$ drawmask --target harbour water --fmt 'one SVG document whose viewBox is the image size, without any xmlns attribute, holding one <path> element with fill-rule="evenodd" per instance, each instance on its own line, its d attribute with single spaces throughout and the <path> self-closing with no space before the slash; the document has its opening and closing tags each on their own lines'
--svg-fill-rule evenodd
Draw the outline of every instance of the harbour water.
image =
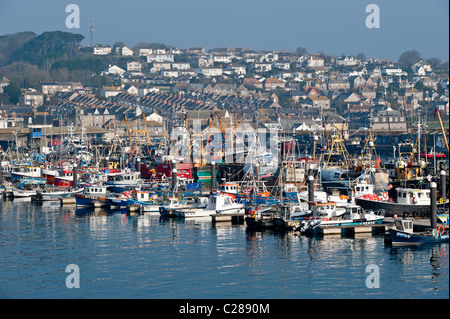
<svg viewBox="0 0 450 319">
<path fill-rule="evenodd" d="M 5 299 L 70 299 L 74 298 L 193 299 L 396 299 L 449 299 L 449 245 L 395 248 L 385 243 L 382 235 L 358 237 L 327 236 L 322 238 L 300 236 L 291 232 L 281 233 L 271 231 L 257 232 L 247 230 L 246 225 L 212 224 L 209 218 L 198 220 L 163 220 L 157 215 L 140 215 L 132 216 L 119 212 L 80 210 L 73 207 L 60 207 L 59 202 L 40 205 L 16 200 L 0 202 L 0 298 Z M 74 273 L 65 270 L 68 265 L 76 265 L 79 272 L 79 288 L 68 288 L 66 279 Z"/>
</svg>

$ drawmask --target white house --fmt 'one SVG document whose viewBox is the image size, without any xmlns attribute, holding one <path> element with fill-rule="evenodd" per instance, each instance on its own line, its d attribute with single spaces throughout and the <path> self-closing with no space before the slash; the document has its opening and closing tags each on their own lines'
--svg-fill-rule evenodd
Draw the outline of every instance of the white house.
<svg viewBox="0 0 450 319">
<path fill-rule="evenodd" d="M 268 62 L 256 62 L 255 61 L 254 66 L 258 72 L 264 72 L 271 71 L 272 69 L 272 64 Z"/>
<path fill-rule="evenodd" d="M 138 96 L 140 96 L 141 97 L 153 92 L 156 93 L 160 92 L 160 89 L 156 87 L 152 86 L 142 86 L 138 88 Z"/>
<path fill-rule="evenodd" d="M 290 70 L 290 62 L 282 61 L 275 61 L 274 63 L 273 61 L 273 66 L 276 68 L 284 70 Z"/>
<path fill-rule="evenodd" d="M 232 64 L 228 67 L 232 70 L 233 73 L 240 75 L 245 75 L 246 73 L 246 67 L 242 65 Z"/>
<path fill-rule="evenodd" d="M 425 75 L 432 72 L 432 68 L 430 64 L 422 61 L 423 60 L 419 61 L 413 65 L 411 67 L 412 71 L 417 75 Z"/>
<path fill-rule="evenodd" d="M 200 57 L 199 59 L 198 57 L 197 63 L 199 68 L 206 67 L 213 67 L 214 65 L 214 61 L 212 57 Z"/>
<path fill-rule="evenodd" d="M 324 59 L 322 57 L 311 55 L 307 61 L 308 68 L 309 67 L 323 67 L 324 65 Z"/>
<path fill-rule="evenodd" d="M 277 53 L 272 52 L 268 52 L 260 56 L 259 61 L 262 62 L 267 62 L 271 63 L 277 61 L 278 59 L 279 58 Z"/>
<path fill-rule="evenodd" d="M 146 117 L 146 121 L 155 121 L 161 123 L 163 123 L 163 117 L 157 113 L 155 112 L 153 112 L 153 113 L 149 115 Z"/>
<path fill-rule="evenodd" d="M 222 76 L 223 72 L 222 68 L 214 67 L 205 67 L 201 68 L 197 68 L 195 73 L 203 75 L 207 77 Z"/>
<path fill-rule="evenodd" d="M 112 48 L 109 46 L 100 46 L 98 45 L 93 48 L 93 54 L 96 55 L 106 55 L 111 54 Z"/>
<path fill-rule="evenodd" d="M 129 94 L 138 95 L 138 89 L 133 85 L 125 85 L 123 88 L 124 91 Z"/>
<path fill-rule="evenodd" d="M 109 97 L 119 95 L 117 94 L 122 93 L 122 87 L 110 86 L 111 87 L 105 86 L 104 85 L 100 91 L 100 96 L 107 98 Z"/>
<path fill-rule="evenodd" d="M 380 71 L 382 71 L 382 74 L 390 76 L 396 76 L 407 75 L 407 73 L 400 68 L 384 68 Z"/>
<path fill-rule="evenodd" d="M 357 59 L 351 56 L 340 56 L 342 57 L 338 57 L 335 61 L 335 64 L 339 66 L 354 66 L 358 65 L 360 61 Z"/>
<path fill-rule="evenodd" d="M 109 65 L 108 69 L 102 73 L 107 74 L 112 74 L 122 76 L 126 71 L 123 69 L 115 65 Z"/>
<path fill-rule="evenodd" d="M 140 49 L 139 50 L 139 56 L 147 56 L 153 54 L 153 49 L 147 48 L 142 48 Z"/>
<path fill-rule="evenodd" d="M 147 61 L 148 63 L 155 62 L 174 62 L 174 55 L 172 54 L 151 54 L 147 56 Z"/>
<path fill-rule="evenodd" d="M 171 68 L 173 69 L 186 70 L 191 68 L 189 67 L 191 67 L 189 62 L 174 62 L 171 64 Z"/>
<path fill-rule="evenodd" d="M 213 55 L 213 61 L 219 63 L 225 63 L 227 64 L 232 62 L 232 57 L 228 55 L 224 54 L 216 54 L 218 55 Z"/>
<path fill-rule="evenodd" d="M 121 48 L 121 52 L 120 50 L 122 56 L 132 56 L 134 54 L 133 50 L 132 50 L 129 48 L 125 46 Z"/>
<path fill-rule="evenodd" d="M 177 69 L 163 69 L 159 71 L 159 74 L 164 77 L 176 77 L 176 79 L 179 75 L 179 70 Z"/>
<path fill-rule="evenodd" d="M 142 64 L 140 62 L 134 61 L 130 61 L 132 62 L 127 62 L 127 71 L 130 72 L 140 72 L 142 67 Z"/>
</svg>

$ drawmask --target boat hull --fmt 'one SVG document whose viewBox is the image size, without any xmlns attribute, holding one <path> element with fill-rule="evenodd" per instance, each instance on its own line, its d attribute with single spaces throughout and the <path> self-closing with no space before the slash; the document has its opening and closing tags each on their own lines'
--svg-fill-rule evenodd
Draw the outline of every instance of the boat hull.
<svg viewBox="0 0 450 319">
<path fill-rule="evenodd" d="M 95 198 L 91 198 L 87 196 L 80 194 L 76 194 L 75 197 L 76 201 L 76 205 L 80 207 L 105 207 L 109 206 L 108 202 L 107 202 L 106 198 L 99 197 Z"/>
<path fill-rule="evenodd" d="M 127 199 L 113 198 L 106 198 L 106 200 L 109 205 L 112 209 L 120 209 L 125 208 L 128 206 L 128 202 Z"/>
<path fill-rule="evenodd" d="M 449 236 L 447 232 L 447 234 L 432 236 L 434 235 L 428 235 L 416 233 L 410 233 L 393 229 L 389 230 L 392 245 L 411 245 L 424 244 L 445 243 L 449 243 Z"/>
<path fill-rule="evenodd" d="M 405 204 L 400 204 L 393 202 L 386 202 L 378 201 L 362 198 L 356 198 L 355 203 L 360 206 L 366 210 L 377 210 L 384 209 L 386 217 L 391 217 L 395 215 L 405 217 L 414 217 L 429 218 L 431 211 L 431 205 Z M 438 209 L 443 208 L 441 209 L 448 208 L 448 202 L 446 203 L 438 203 L 437 206 Z"/>
</svg>

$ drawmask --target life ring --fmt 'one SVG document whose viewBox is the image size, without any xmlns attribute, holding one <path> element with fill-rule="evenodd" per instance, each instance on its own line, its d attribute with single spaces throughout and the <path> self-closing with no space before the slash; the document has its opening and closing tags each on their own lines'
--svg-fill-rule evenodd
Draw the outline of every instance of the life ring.
<svg viewBox="0 0 450 319">
<path fill-rule="evenodd" d="M 388 193 L 387 192 L 383 192 L 382 197 L 384 197 L 382 198 L 386 200 L 387 198 L 388 200 Z"/>
<path fill-rule="evenodd" d="M 409 212 L 404 212 L 402 216 L 404 219 L 408 217 L 409 217 Z"/>
<path fill-rule="evenodd" d="M 440 235 L 444 235 L 443 234 L 445 230 L 445 227 L 442 225 L 440 225 L 437 229 L 437 230 Z"/>
<path fill-rule="evenodd" d="M 412 198 L 412 202 L 414 205 L 417 201 L 417 200 L 415 196 L 413 197 Z"/>
</svg>

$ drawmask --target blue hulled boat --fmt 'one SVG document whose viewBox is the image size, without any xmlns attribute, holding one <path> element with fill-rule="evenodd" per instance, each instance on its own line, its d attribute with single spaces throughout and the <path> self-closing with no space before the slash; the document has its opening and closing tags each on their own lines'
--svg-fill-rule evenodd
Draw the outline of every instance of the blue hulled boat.
<svg viewBox="0 0 450 319">
<path fill-rule="evenodd" d="M 441 225 L 436 229 L 434 229 L 428 232 L 413 232 L 413 221 L 409 219 L 404 219 L 400 220 L 395 220 L 395 229 L 389 229 L 392 245 L 409 245 L 426 244 L 445 243 L 449 243 L 449 236 L 448 231 L 445 231 L 445 226 Z"/>
<path fill-rule="evenodd" d="M 106 199 L 107 186 L 98 186 L 92 185 L 90 186 L 85 186 L 82 194 L 75 194 L 76 203 L 77 207 L 105 207 L 109 205 Z"/>
</svg>

